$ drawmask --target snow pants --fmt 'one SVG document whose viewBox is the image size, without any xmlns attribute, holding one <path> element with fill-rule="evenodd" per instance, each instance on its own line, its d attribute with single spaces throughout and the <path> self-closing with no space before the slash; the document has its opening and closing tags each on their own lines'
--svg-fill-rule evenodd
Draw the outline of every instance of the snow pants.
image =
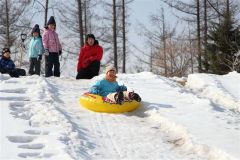
<svg viewBox="0 0 240 160">
<path fill-rule="evenodd" d="M 44 65 L 48 68 L 45 69 L 45 77 L 55 76 L 56 77 L 60 77 L 60 69 L 59 54 L 57 53 L 50 52 L 48 56 L 46 58 L 46 63 L 45 61 L 46 65 Z"/>
<path fill-rule="evenodd" d="M 35 74 L 40 75 L 41 63 L 41 61 L 36 58 L 30 58 L 30 63 L 29 74 L 31 75 Z"/>
<path fill-rule="evenodd" d="M 17 69 L 15 69 L 8 71 L 1 69 L 1 73 L 3 74 L 7 73 L 8 74 L 12 77 L 16 77 L 16 78 L 20 76 L 26 76 L 26 71 L 23 69 L 15 68 Z"/>
<path fill-rule="evenodd" d="M 76 77 L 76 79 L 89 79 L 93 78 L 93 77 L 98 75 L 99 74 L 100 66 L 100 61 L 94 61 L 86 68 L 84 68 L 79 71 Z"/>
<path fill-rule="evenodd" d="M 111 93 L 106 96 L 107 99 L 111 101 L 111 103 L 116 103 L 115 97 L 117 93 L 116 91 L 115 93 Z M 129 97 L 129 93 L 131 93 L 127 91 L 123 91 L 124 99 L 127 101 L 131 101 L 131 99 Z"/>
</svg>

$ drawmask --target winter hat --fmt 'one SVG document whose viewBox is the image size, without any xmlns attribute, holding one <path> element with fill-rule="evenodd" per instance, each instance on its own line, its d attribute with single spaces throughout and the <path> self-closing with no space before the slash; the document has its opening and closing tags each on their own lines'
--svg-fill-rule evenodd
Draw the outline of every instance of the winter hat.
<svg viewBox="0 0 240 160">
<path fill-rule="evenodd" d="M 93 38 L 95 41 L 95 36 L 92 34 L 87 34 L 86 36 L 86 40 L 87 42 L 88 38 Z"/>
<path fill-rule="evenodd" d="M 7 52 L 11 53 L 9 48 L 3 48 L 2 53 L 2 55 Z"/>
<path fill-rule="evenodd" d="M 33 27 L 32 32 L 33 35 L 33 32 L 37 32 L 40 36 L 40 32 L 39 25 L 37 24 Z"/>
<path fill-rule="evenodd" d="M 116 68 L 112 65 L 110 65 L 106 67 L 105 73 L 107 74 L 109 71 L 114 70 L 116 73 Z"/>
<path fill-rule="evenodd" d="M 56 25 L 56 24 L 55 20 L 53 16 L 51 16 L 48 21 L 47 24 L 47 25 L 52 24 Z"/>
</svg>

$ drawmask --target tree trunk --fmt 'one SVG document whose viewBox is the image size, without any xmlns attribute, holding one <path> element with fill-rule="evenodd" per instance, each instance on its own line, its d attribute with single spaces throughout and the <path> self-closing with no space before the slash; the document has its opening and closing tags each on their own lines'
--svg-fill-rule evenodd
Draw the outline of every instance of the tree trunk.
<svg viewBox="0 0 240 160">
<path fill-rule="evenodd" d="M 83 25 L 82 12 L 83 12 L 82 9 L 82 4 L 81 0 L 77 0 L 78 6 L 78 14 L 79 26 L 79 30 L 80 34 L 79 35 L 80 37 L 79 38 L 81 47 L 83 47 L 84 43 L 83 34 L 84 36 L 83 29 Z"/>
<path fill-rule="evenodd" d="M 116 0 L 113 0 L 113 41 L 114 45 L 113 43 L 114 47 L 113 45 L 114 59 L 114 65 L 117 71 L 118 71 L 118 66 L 117 59 L 118 61 L 117 52 L 117 32 L 116 34 L 117 26 L 116 28 L 117 24 L 116 26 L 117 21 L 116 16 Z"/>
<path fill-rule="evenodd" d="M 190 53 L 191 57 L 190 55 L 191 69 L 191 73 L 193 73 L 194 72 L 193 67 L 194 66 L 193 59 L 193 55 L 192 42 L 191 34 L 189 26 L 189 22 L 188 24 L 189 33 L 188 37 L 189 41 L 189 49 Z"/>
<path fill-rule="evenodd" d="M 122 73 L 123 73 L 127 72 L 125 71 L 126 61 L 125 62 L 126 58 L 126 38 L 125 23 L 125 0 L 122 0 L 122 23 L 123 27 L 122 25 L 123 29 L 123 67 L 122 65 L 123 69 L 122 67 Z"/>
<path fill-rule="evenodd" d="M 198 56 L 198 72 L 200 73 L 202 72 L 202 68 L 201 53 L 201 38 L 200 31 L 201 33 L 200 28 L 200 5 L 199 1 L 201 0 L 196 0 L 197 2 L 197 40 Z"/>
<path fill-rule="evenodd" d="M 48 6 L 49 2 L 50 1 L 46 0 L 45 7 L 45 15 L 44 26 L 47 26 L 47 22 L 48 12 Z M 45 55 L 44 60 L 45 58 L 45 75 L 48 71 L 48 62 L 47 64 L 48 60 L 48 56 Z"/>
<path fill-rule="evenodd" d="M 164 9 L 162 9 L 162 30 L 163 36 L 162 34 L 163 46 L 164 60 L 164 75 L 166 78 L 168 73 L 167 72 L 167 63 L 166 48 L 166 35 L 165 22 Z"/>
<path fill-rule="evenodd" d="M 5 4 L 6 14 L 6 38 L 7 42 L 6 47 L 10 47 L 11 46 L 10 42 L 11 44 L 10 39 L 10 30 L 9 17 L 9 13 L 8 2 L 9 1 L 5 0 Z"/>
<path fill-rule="evenodd" d="M 87 34 L 88 33 L 87 20 L 87 2 L 88 1 L 84 0 L 84 33 Z"/>
<path fill-rule="evenodd" d="M 46 0 L 45 7 L 45 15 L 44 19 L 45 17 L 44 22 L 44 26 L 48 25 L 47 24 L 48 10 L 48 5 L 49 1 L 47 0 Z"/>
<path fill-rule="evenodd" d="M 207 16 L 207 0 L 204 0 L 204 57 L 205 71 L 208 72 L 209 68 L 209 64 L 207 63 L 209 63 L 207 51 L 207 35 L 208 31 Z"/>
</svg>

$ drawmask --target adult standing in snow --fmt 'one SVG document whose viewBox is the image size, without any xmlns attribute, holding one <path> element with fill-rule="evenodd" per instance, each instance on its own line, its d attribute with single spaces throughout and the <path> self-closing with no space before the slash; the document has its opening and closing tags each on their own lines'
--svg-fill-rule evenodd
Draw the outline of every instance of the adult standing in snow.
<svg viewBox="0 0 240 160">
<path fill-rule="evenodd" d="M 93 34 L 88 34 L 86 37 L 84 46 L 81 49 L 79 55 L 77 69 L 77 74 L 76 79 L 90 79 L 99 74 L 100 66 L 100 62 L 102 58 L 103 53 L 103 49 L 98 43 L 98 42 Z"/>
<path fill-rule="evenodd" d="M 136 93 L 128 91 L 127 92 L 127 87 L 123 85 L 119 85 L 117 81 L 116 80 L 117 76 L 116 75 L 116 68 L 112 65 L 111 65 L 107 67 L 106 68 L 105 74 L 106 72 L 105 78 L 102 79 L 96 82 L 90 89 L 89 93 L 93 94 L 97 94 L 105 98 L 105 101 L 112 103 L 121 104 L 123 103 L 125 99 L 128 100 L 135 100 L 139 102 L 141 101 L 141 97 Z"/>
<path fill-rule="evenodd" d="M 14 63 L 11 59 L 10 54 L 11 53 L 9 48 L 3 48 L 2 53 L 2 58 L 0 60 L 0 71 L 2 74 L 7 73 L 12 77 L 26 76 L 24 75 L 26 75 L 26 71 L 23 69 L 16 68 Z"/>
<path fill-rule="evenodd" d="M 37 24 L 33 27 L 32 32 L 32 38 L 29 44 L 28 54 L 30 61 L 29 74 L 31 75 L 35 74 L 40 75 L 41 64 L 43 49 L 42 39 L 40 33 L 40 29 L 38 24 Z"/>
<path fill-rule="evenodd" d="M 62 53 L 62 48 L 59 40 L 58 35 L 56 32 L 56 24 L 55 20 L 53 16 L 52 15 L 48 21 L 47 26 L 46 26 L 44 31 L 42 40 L 43 42 L 45 57 L 46 55 L 45 76 L 48 77 L 53 76 L 60 77 L 60 66 L 59 57 Z M 53 68 L 54 66 L 54 70 L 53 72 Z"/>
</svg>

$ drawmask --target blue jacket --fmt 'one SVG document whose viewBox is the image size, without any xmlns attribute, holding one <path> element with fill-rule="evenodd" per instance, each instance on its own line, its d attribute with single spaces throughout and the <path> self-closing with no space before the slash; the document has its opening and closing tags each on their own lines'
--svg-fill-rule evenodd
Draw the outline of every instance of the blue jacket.
<svg viewBox="0 0 240 160">
<path fill-rule="evenodd" d="M 110 82 L 105 79 L 104 79 L 97 81 L 96 84 L 93 85 L 90 89 L 89 93 L 96 94 L 97 94 L 103 97 L 106 97 L 108 94 L 121 91 L 126 91 L 127 89 L 127 87 L 123 85 L 118 85 L 118 82 Z"/>
<path fill-rule="evenodd" d="M 40 54 L 41 56 L 44 50 L 43 47 L 42 38 L 40 37 L 33 37 L 30 42 L 29 44 L 28 53 L 29 58 L 37 58 Z"/>
<path fill-rule="evenodd" d="M 2 57 L 0 60 L 0 68 L 2 72 L 4 70 L 6 72 L 11 71 L 15 69 L 15 64 L 14 63 L 10 58 L 8 59 Z"/>
</svg>

